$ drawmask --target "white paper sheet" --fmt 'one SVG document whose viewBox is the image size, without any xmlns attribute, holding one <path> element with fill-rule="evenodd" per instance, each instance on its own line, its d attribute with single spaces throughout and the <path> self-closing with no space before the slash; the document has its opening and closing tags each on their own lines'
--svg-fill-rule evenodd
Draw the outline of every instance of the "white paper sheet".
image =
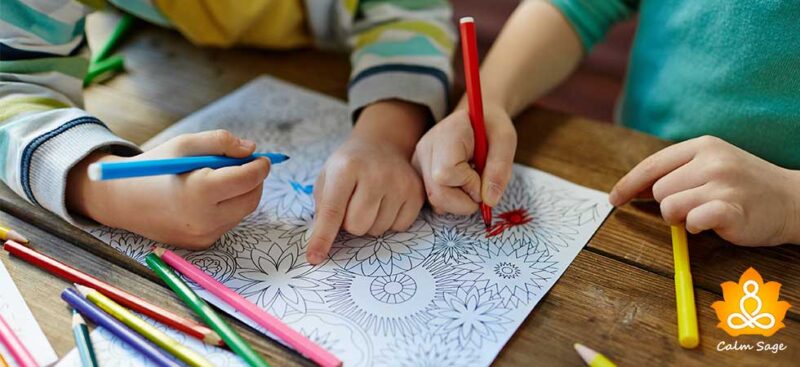
<svg viewBox="0 0 800 367">
<path fill-rule="evenodd" d="M 45 366 L 51 364 L 57 360 L 57 356 L 25 302 L 4 264 L 0 260 L 0 314 L 9 325 L 20 340 L 31 353 L 39 365 Z M 0 342 L 0 353 L 8 364 L 12 367 L 18 366 L 16 362 Z"/>
<path fill-rule="evenodd" d="M 355 237 L 341 233 L 332 249 L 329 260 L 317 267 L 305 262 L 306 234 L 314 212 L 312 190 L 315 177 L 326 158 L 347 135 L 351 126 L 346 106 L 339 101 L 263 76 L 166 130 L 148 143 L 150 147 L 178 134 L 222 128 L 257 142 L 260 151 L 276 151 L 291 155 L 289 162 L 272 167 L 259 208 L 206 252 L 178 252 L 222 282 L 332 351 L 349 366 L 489 365 L 513 333 L 585 245 L 611 210 L 606 194 L 582 187 L 537 170 L 518 165 L 503 201 L 494 210 L 497 235 L 488 237 L 479 216 L 437 216 L 425 210 L 407 233 L 388 233 L 380 237 Z M 154 242 L 122 230 L 95 227 L 89 231 L 103 241 L 141 262 Z M 200 294 L 227 311 L 231 309 L 200 289 Z M 233 312 L 247 324 L 252 322 Z"/>
<path fill-rule="evenodd" d="M 97 327 L 90 334 L 97 361 L 99 366 L 129 367 L 140 366 L 157 366 L 139 352 L 133 349 L 123 341 L 103 327 Z M 246 363 L 230 351 L 205 344 L 200 341 L 158 323 L 148 318 L 142 318 L 154 325 L 159 329 L 204 357 L 216 367 L 247 367 Z M 77 349 L 73 348 L 57 363 L 55 367 L 81 367 L 82 365 Z"/>
</svg>

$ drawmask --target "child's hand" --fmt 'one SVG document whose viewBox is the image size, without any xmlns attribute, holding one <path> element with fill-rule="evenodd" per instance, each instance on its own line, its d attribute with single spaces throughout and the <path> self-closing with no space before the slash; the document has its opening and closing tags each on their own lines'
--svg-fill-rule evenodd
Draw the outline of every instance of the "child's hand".
<svg viewBox="0 0 800 367">
<path fill-rule="evenodd" d="M 211 245 L 223 234 L 237 225 L 243 217 L 255 210 L 261 198 L 263 182 L 269 172 L 270 164 L 267 159 L 260 158 L 241 166 L 227 167 L 214 170 L 206 168 L 180 175 L 169 175 L 106 181 L 89 181 L 85 170 L 91 162 L 98 161 L 142 160 L 199 155 L 223 155 L 231 157 L 244 157 L 254 152 L 255 145 L 252 141 L 242 140 L 223 130 L 219 130 L 179 136 L 135 157 L 125 158 L 97 153 L 86 159 L 70 171 L 67 189 L 68 208 L 108 226 L 126 229 L 154 240 L 172 245 L 193 249 L 203 249 Z"/>
<path fill-rule="evenodd" d="M 473 157 L 474 143 L 474 135 L 466 109 L 458 109 L 426 133 L 417 145 L 413 162 L 422 175 L 430 204 L 436 213 L 471 214 L 478 210 L 478 203 L 483 201 L 490 206 L 495 206 L 500 200 L 512 173 L 512 168 L 517 141 L 516 132 L 508 114 L 500 107 L 487 103 L 485 107 L 485 122 L 489 144 L 488 156 L 482 179 L 470 163 Z"/>
<path fill-rule="evenodd" d="M 678 224 L 684 222 L 688 231 L 695 234 L 705 230 L 713 230 L 723 238 L 735 244 L 751 246 L 800 243 L 800 172 L 778 167 L 715 137 L 705 136 L 680 143 L 666 148 L 642 161 L 617 183 L 610 195 L 610 202 L 617 207 L 651 188 L 653 197 L 659 202 L 663 218 L 670 224 Z"/>
<path fill-rule="evenodd" d="M 399 101 L 385 101 L 371 105 L 363 111 L 350 138 L 327 161 L 315 184 L 316 220 L 308 246 L 307 256 L 309 263 L 318 264 L 324 260 L 341 228 L 355 235 L 369 234 L 377 237 L 388 230 L 404 231 L 414 223 L 424 203 L 424 192 L 421 180 L 410 163 L 414 145 L 423 131 L 427 115 L 422 107 Z"/>
</svg>

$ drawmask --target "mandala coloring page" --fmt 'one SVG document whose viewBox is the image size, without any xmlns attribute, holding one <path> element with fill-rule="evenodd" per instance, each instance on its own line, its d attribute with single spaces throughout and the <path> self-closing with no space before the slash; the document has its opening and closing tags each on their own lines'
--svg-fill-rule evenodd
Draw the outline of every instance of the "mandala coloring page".
<svg viewBox="0 0 800 367">
<path fill-rule="evenodd" d="M 313 183 L 326 158 L 346 137 L 351 127 L 347 107 L 339 101 L 263 76 L 166 130 L 145 145 L 152 146 L 180 134 L 222 128 L 257 142 L 260 151 L 278 151 L 292 156 L 288 162 L 274 167 L 265 183 L 261 206 L 208 250 L 196 252 L 176 250 L 182 256 L 263 309 L 276 316 L 337 355 L 348 366 L 489 365 L 507 341 L 592 236 L 611 210 L 606 194 L 588 189 L 531 168 L 517 165 L 503 200 L 494 210 L 493 226 L 487 230 L 478 216 L 436 215 L 426 209 L 408 231 L 374 237 L 339 234 L 325 263 L 314 267 L 305 261 L 307 234 L 314 223 Z M 85 230 L 141 263 L 155 242 L 122 230 L 94 226 Z M 250 325 L 255 324 L 197 286 L 200 296 Z"/>
</svg>

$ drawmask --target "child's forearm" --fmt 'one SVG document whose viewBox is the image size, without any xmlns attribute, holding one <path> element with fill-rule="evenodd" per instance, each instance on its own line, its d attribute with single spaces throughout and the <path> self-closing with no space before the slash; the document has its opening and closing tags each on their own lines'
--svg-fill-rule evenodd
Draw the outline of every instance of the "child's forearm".
<svg viewBox="0 0 800 367">
<path fill-rule="evenodd" d="M 404 155 L 410 156 L 413 152 L 414 148 L 424 132 L 430 118 L 430 113 L 427 107 L 419 104 L 397 100 L 386 100 L 373 103 L 365 108 L 359 116 L 353 132 L 353 136 L 391 145 L 401 150 Z"/>
<path fill-rule="evenodd" d="M 525 1 L 519 5 L 506 24 L 483 63 L 481 71 L 481 80 L 484 99 L 499 104 L 513 117 L 532 102 L 563 81 L 577 66 L 583 55 L 582 45 L 577 34 L 558 9 L 546 1 Z"/>
</svg>

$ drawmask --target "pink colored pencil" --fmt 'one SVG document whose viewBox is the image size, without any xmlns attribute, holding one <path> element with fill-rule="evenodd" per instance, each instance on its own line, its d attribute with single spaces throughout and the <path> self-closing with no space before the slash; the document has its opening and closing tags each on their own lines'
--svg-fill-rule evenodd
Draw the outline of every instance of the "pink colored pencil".
<svg viewBox="0 0 800 367">
<path fill-rule="evenodd" d="M 4 345 L 18 365 L 22 367 L 38 367 L 37 363 L 33 357 L 14 333 L 9 325 L 0 314 L 0 341 Z"/>
<path fill-rule="evenodd" d="M 152 251 L 170 266 L 190 279 L 263 327 L 300 353 L 323 367 L 338 367 L 343 364 L 338 358 L 287 325 L 277 318 L 271 315 L 229 288 L 170 250 L 157 247 Z"/>
</svg>

